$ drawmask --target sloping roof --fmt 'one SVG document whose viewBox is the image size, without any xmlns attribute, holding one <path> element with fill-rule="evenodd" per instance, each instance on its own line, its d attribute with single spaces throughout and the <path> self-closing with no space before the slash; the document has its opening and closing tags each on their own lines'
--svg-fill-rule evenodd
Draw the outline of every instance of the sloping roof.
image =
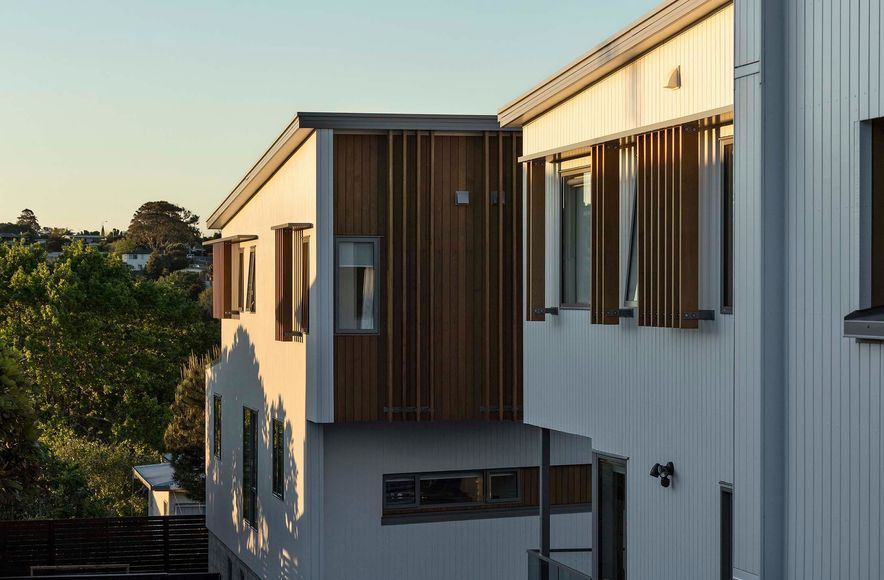
<svg viewBox="0 0 884 580">
<path fill-rule="evenodd" d="M 503 127 L 521 126 L 571 97 L 675 35 L 724 6 L 730 4 L 734 0 L 666 0 L 657 8 L 646 14 L 517 98 L 504 105 L 498 112 L 498 120 Z"/>
<path fill-rule="evenodd" d="M 167 462 L 163 463 L 137 466 L 133 467 L 133 474 L 147 487 L 152 490 L 165 490 L 174 491 L 182 489 L 174 482 L 174 469 L 170 463 Z"/>
<path fill-rule="evenodd" d="M 443 131 L 500 131 L 496 115 L 444 115 L 420 114 L 351 113 L 299 112 L 270 147 L 259 159 L 207 220 L 208 229 L 222 229 L 227 223 L 270 178 L 316 129 L 359 130 L 400 130 Z"/>
</svg>

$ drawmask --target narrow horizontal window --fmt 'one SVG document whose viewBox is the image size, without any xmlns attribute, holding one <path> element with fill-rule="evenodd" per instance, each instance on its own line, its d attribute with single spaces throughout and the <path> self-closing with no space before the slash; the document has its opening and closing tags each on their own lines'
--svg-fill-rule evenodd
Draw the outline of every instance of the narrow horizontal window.
<svg viewBox="0 0 884 580">
<path fill-rule="evenodd" d="M 376 333 L 378 329 L 379 283 L 378 238 L 339 238 L 336 242 L 336 331 L 343 334 L 350 333 Z"/>
</svg>

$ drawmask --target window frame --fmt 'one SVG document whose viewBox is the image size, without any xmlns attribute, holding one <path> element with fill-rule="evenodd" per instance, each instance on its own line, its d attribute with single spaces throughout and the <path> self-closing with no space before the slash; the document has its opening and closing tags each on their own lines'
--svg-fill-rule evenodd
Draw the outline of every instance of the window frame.
<svg viewBox="0 0 884 580">
<path fill-rule="evenodd" d="M 586 176 L 591 174 L 591 166 L 585 166 L 563 169 L 559 162 L 556 169 L 558 178 L 559 196 L 559 213 L 560 217 L 559 230 L 559 309 L 564 310 L 590 311 L 592 307 L 591 301 L 592 289 L 592 267 L 590 267 L 589 291 L 590 297 L 588 303 L 571 303 L 565 301 L 565 226 L 566 210 L 565 203 L 566 179 L 579 175 L 584 178 L 584 187 L 589 186 Z M 592 256 L 592 234 L 590 234 L 590 242 L 587 250 Z M 593 220 L 590 216 L 590 225 Z"/>
<path fill-rule="evenodd" d="M 271 465 L 272 475 L 271 479 L 273 495 L 282 501 L 284 499 L 285 483 L 285 472 L 284 468 L 285 452 L 285 427 L 283 421 L 279 419 L 273 419 L 271 422 Z M 279 442 L 279 446 L 277 448 L 277 442 Z"/>
<path fill-rule="evenodd" d="M 380 252 L 380 236 L 358 235 L 348 235 L 344 236 L 336 236 L 334 242 L 333 268 L 334 272 L 334 329 L 335 335 L 379 335 L 381 331 L 380 306 L 382 299 L 381 293 L 382 259 Z M 339 251 L 341 243 L 365 243 L 367 242 L 373 243 L 373 254 L 375 258 L 375 298 L 373 306 L 373 312 L 375 324 L 373 329 L 340 329 L 339 322 L 340 288 L 339 269 Z"/>
<path fill-rule="evenodd" d="M 245 295 L 242 304 L 242 311 L 255 314 L 257 301 L 256 298 L 256 257 L 257 253 L 255 244 L 248 248 L 248 265 L 245 274 Z"/>
<path fill-rule="evenodd" d="M 489 504 L 505 504 L 520 503 L 523 498 L 522 484 L 523 480 L 522 475 L 522 470 L 517 468 L 510 469 L 494 469 L 486 470 L 485 495 L 485 501 Z M 516 477 L 516 498 L 492 499 L 491 494 L 492 490 L 491 481 L 492 476 L 497 475 L 514 473 Z"/>
<path fill-rule="evenodd" d="M 222 456 L 222 430 L 223 408 L 222 395 L 218 394 L 213 394 L 213 453 L 214 457 L 220 460 Z"/>
<path fill-rule="evenodd" d="M 734 173 L 733 168 L 734 142 L 733 135 L 719 138 L 720 147 L 721 187 L 720 202 L 721 206 L 720 257 L 720 313 L 724 315 L 732 315 L 734 308 L 733 302 L 734 296 L 734 235 Z M 727 260 L 726 236 L 729 231 L 730 237 L 730 261 Z M 728 175 L 730 179 L 730 211 L 726 212 L 728 192 Z M 727 291 L 726 284 L 729 270 L 730 292 L 730 304 L 727 304 Z M 726 162 L 728 158 L 727 152 L 730 148 L 730 170 L 728 174 Z"/>
<path fill-rule="evenodd" d="M 258 411 L 247 406 L 243 406 L 243 415 L 242 480 L 241 484 L 242 490 L 242 521 L 251 528 L 256 529 L 257 515 L 258 483 L 258 472 L 257 449 L 259 441 L 258 420 Z M 251 413 L 249 437 L 251 441 L 251 463 L 246 462 L 246 416 Z M 249 475 L 251 485 L 247 488 L 247 481 L 246 473 L 247 465 L 251 467 Z M 247 489 L 249 490 L 247 505 Z M 249 519 L 249 511 L 251 516 Z"/>
</svg>

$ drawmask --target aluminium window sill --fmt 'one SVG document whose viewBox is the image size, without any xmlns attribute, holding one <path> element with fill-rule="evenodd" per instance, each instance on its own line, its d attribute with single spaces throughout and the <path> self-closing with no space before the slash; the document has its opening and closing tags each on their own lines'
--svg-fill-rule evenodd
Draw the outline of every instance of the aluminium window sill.
<svg viewBox="0 0 884 580">
<path fill-rule="evenodd" d="M 844 317 L 844 337 L 849 338 L 853 338 L 863 341 L 884 341 L 884 306 L 877 306 L 852 312 Z"/>
</svg>

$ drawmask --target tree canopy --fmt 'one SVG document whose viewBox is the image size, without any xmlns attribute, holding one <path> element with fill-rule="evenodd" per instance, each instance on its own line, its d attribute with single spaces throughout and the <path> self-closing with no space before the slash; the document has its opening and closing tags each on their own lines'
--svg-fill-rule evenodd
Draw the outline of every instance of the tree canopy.
<svg viewBox="0 0 884 580">
<path fill-rule="evenodd" d="M 133 216 L 127 234 L 129 238 L 137 244 L 145 246 L 153 252 L 165 253 L 166 249 L 173 244 L 184 244 L 189 246 L 199 239 L 200 233 L 196 225 L 199 220 L 198 216 L 183 208 L 166 201 L 153 201 L 142 204 Z"/>
<path fill-rule="evenodd" d="M 191 355 L 182 369 L 181 379 L 176 388 L 175 399 L 171 407 L 172 418 L 164 434 L 165 450 L 171 454 L 171 462 L 175 471 L 175 482 L 188 492 L 189 497 L 199 501 L 205 501 L 205 395 L 205 378 L 206 368 L 219 354 L 216 348 L 210 354 L 202 356 Z"/>
<path fill-rule="evenodd" d="M 16 223 L 22 233 L 36 233 L 41 229 L 35 214 L 32 210 L 25 208 L 21 213 Z"/>
</svg>

